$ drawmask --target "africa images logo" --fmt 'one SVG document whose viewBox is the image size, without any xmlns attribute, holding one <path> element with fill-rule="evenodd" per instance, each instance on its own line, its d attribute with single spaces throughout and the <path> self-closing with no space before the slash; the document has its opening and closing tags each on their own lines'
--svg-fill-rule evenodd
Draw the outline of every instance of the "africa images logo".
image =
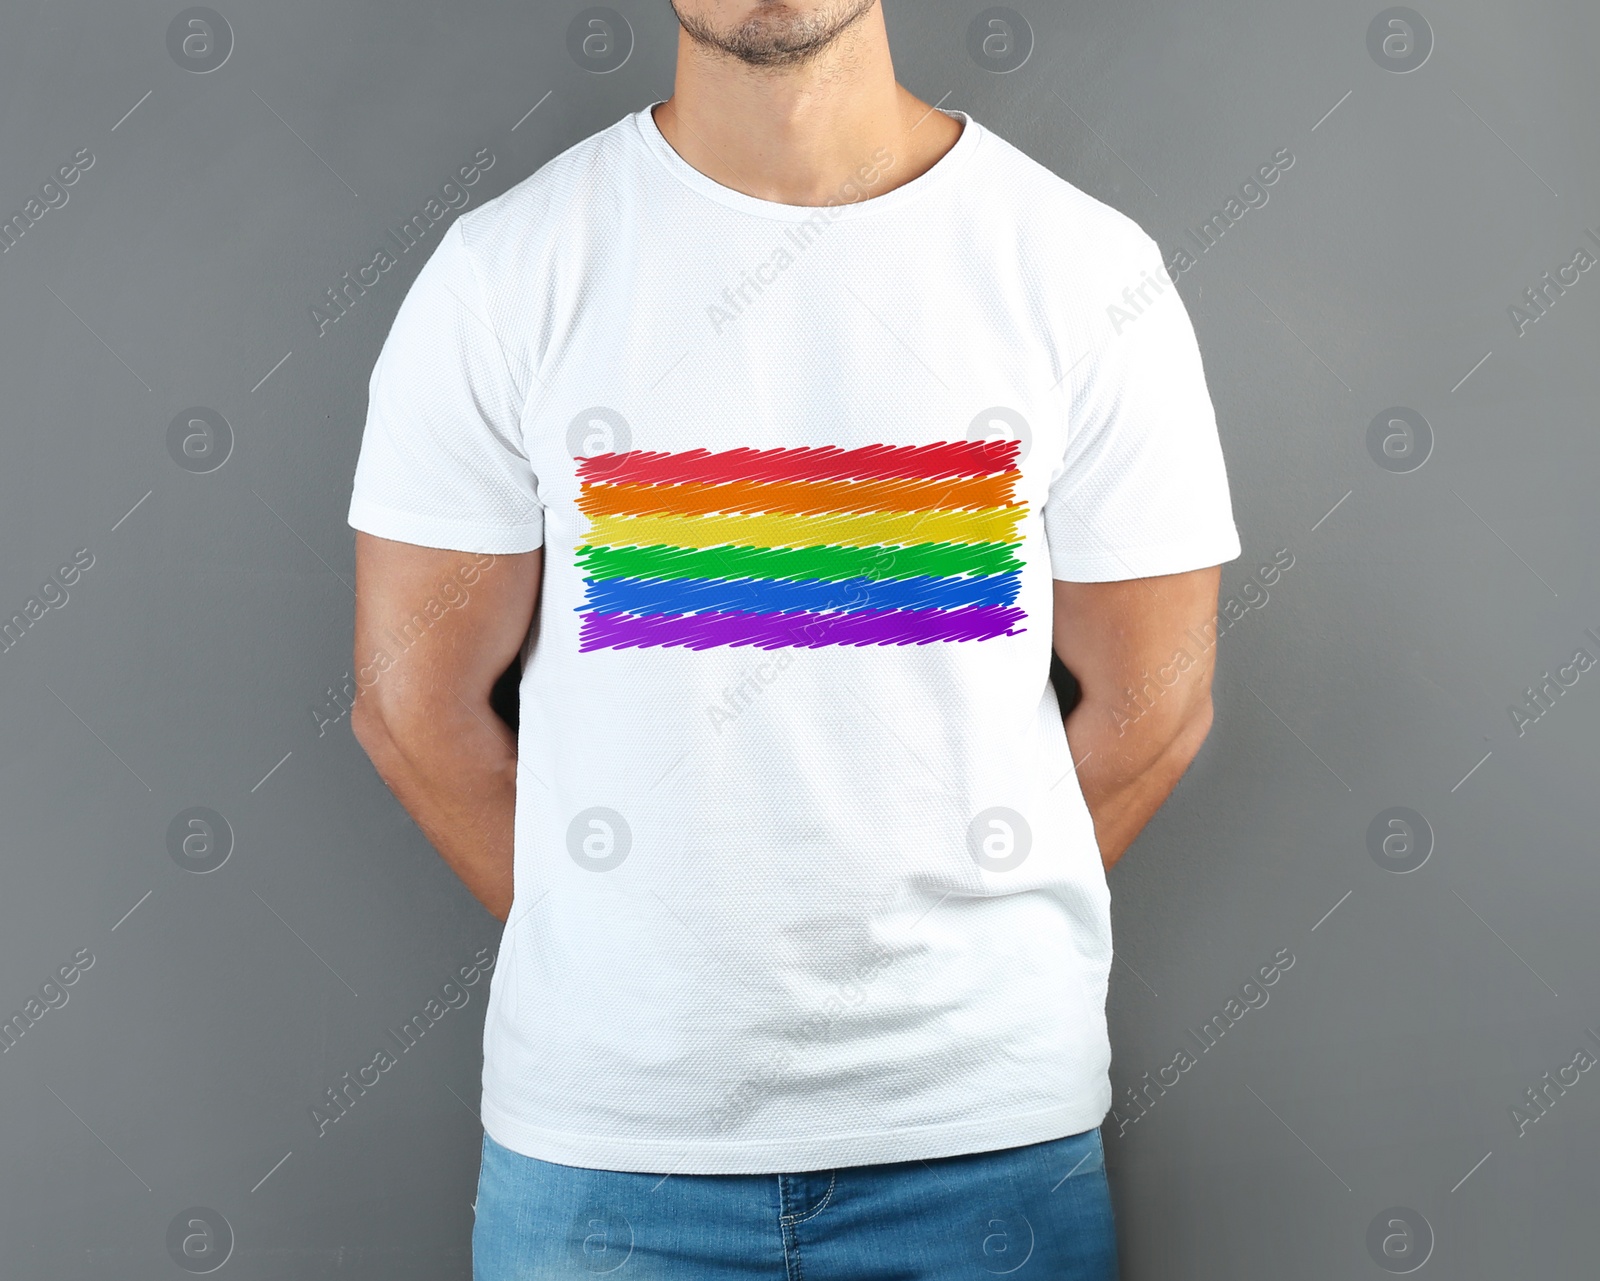
<svg viewBox="0 0 1600 1281">
<path fill-rule="evenodd" d="M 579 459 L 580 508 L 591 524 L 577 561 L 586 576 L 580 650 L 664 646 L 703 649 L 722 646 L 803 647 L 924 644 L 1018 635 L 1026 613 L 1015 604 L 1020 587 L 1019 524 L 1029 508 L 1015 499 L 1020 441 L 988 439 L 913 446 L 820 447 L 603 453 Z"/>
</svg>

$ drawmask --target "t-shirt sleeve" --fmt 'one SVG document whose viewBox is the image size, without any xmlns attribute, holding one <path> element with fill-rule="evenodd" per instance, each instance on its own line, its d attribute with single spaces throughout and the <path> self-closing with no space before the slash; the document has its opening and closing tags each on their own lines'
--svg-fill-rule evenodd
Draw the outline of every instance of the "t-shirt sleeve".
<svg viewBox="0 0 1600 1281">
<path fill-rule="evenodd" d="M 519 427 L 523 401 L 491 318 L 458 221 L 452 224 L 419 272 L 400 307 L 370 376 L 368 410 L 347 519 L 353 528 L 388 539 L 441 549 L 508 554 L 535 550 L 543 543 L 543 508 Z"/>
<path fill-rule="evenodd" d="M 1094 583 L 1171 574 L 1225 563 L 1241 553 L 1215 417 L 1192 324 L 1155 242 L 1141 232 L 1140 250 L 1107 277 L 1117 292 L 1096 297 L 1090 348 L 1073 383 L 1062 468 L 1051 483 L 1043 515 L 1053 579 Z"/>
</svg>

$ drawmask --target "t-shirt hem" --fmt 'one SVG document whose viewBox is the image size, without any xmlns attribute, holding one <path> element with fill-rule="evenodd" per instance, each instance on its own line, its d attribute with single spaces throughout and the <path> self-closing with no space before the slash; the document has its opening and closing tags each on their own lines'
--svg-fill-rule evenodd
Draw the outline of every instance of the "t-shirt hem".
<svg viewBox="0 0 1600 1281">
<path fill-rule="evenodd" d="M 1075 582 L 1108 582 L 1181 573 L 1226 563 L 1242 555 L 1242 546 L 1236 530 L 1199 541 L 1192 538 L 1133 548 L 1125 548 L 1101 554 L 1064 556 L 1052 554 L 1050 559 L 1052 579 Z"/>
<path fill-rule="evenodd" d="M 1111 1108 L 1111 1092 L 1108 1082 L 1088 1100 L 1023 1115 L 863 1133 L 739 1141 L 641 1141 L 546 1130 L 526 1124 L 496 1107 L 486 1096 L 482 1101 L 481 1120 L 490 1138 L 503 1147 L 538 1160 L 581 1168 L 651 1174 L 776 1174 L 949 1157 L 1029 1145 L 1081 1133 L 1099 1126 Z"/>
<path fill-rule="evenodd" d="M 515 554 L 535 550 L 543 545 L 543 520 L 514 526 L 484 525 L 435 517 L 427 517 L 374 503 L 359 496 L 353 496 L 346 521 L 352 528 L 383 538 L 437 549 L 496 554 Z"/>
</svg>

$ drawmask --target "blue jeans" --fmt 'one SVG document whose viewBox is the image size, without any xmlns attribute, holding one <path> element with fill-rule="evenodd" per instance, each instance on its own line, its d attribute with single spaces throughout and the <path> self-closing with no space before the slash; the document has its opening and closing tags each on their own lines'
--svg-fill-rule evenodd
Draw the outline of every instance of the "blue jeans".
<svg viewBox="0 0 1600 1281">
<path fill-rule="evenodd" d="M 926 1281 L 1013 1276 L 1022 1281 L 1116 1281 L 1116 1238 L 1099 1128 L 1024 1147 L 937 1159 L 773 1175 L 662 1175 L 604 1171 L 553 1164 L 519 1154 L 484 1136 L 472 1242 L 474 1281 L 528 1281 L 610 1274 L 618 1281 L 750 1281 Z"/>
</svg>

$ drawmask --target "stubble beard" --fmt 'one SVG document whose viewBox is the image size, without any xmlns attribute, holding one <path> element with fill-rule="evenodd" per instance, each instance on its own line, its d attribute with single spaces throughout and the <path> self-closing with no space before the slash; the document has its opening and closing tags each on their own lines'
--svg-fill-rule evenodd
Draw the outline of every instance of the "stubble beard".
<svg viewBox="0 0 1600 1281">
<path fill-rule="evenodd" d="M 679 9 L 677 0 L 668 0 L 683 30 L 698 44 L 755 68 L 785 68 L 811 61 L 834 44 L 853 26 L 875 7 L 879 0 L 837 0 L 818 11 L 798 14 L 780 0 L 763 0 L 759 11 L 737 26 L 723 29 L 713 27 L 698 18 L 687 18 Z"/>
</svg>

